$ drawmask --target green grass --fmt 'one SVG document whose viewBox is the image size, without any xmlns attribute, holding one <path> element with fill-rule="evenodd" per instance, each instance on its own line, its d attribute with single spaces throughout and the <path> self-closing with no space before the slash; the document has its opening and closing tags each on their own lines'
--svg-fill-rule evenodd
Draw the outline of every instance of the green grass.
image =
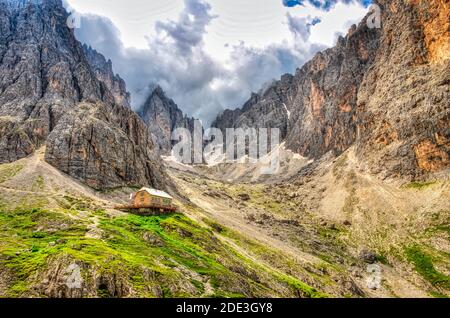
<svg viewBox="0 0 450 318">
<path fill-rule="evenodd" d="M 450 234 L 450 225 L 440 225 L 435 228 L 438 231 L 446 232 L 449 236 Z"/>
<path fill-rule="evenodd" d="M 289 266 L 290 260 L 289 262 L 285 255 L 280 254 L 273 250 L 254 241 L 244 238 L 238 233 L 230 229 L 220 227 L 220 231 L 217 231 L 215 222 L 208 222 L 213 229 L 223 235 L 241 245 L 244 245 L 246 249 L 250 251 L 255 255 L 269 262 L 269 263 L 274 260 L 284 259 L 284 263 Z M 294 277 L 283 273 L 277 269 L 273 269 L 258 263 L 258 267 L 259 269 L 269 273 L 274 276 L 279 280 L 285 283 L 293 289 L 295 295 L 307 298 L 325 298 L 329 297 L 327 294 L 323 293 Z M 243 263 L 247 263 L 251 262 L 247 257 L 237 254 L 237 256 L 241 259 Z"/>
<path fill-rule="evenodd" d="M 383 254 L 377 254 L 376 257 L 376 261 L 382 264 L 386 265 L 390 265 L 388 260 L 386 256 Z"/>
<path fill-rule="evenodd" d="M 133 215 L 123 218 L 119 218 L 111 220 L 103 220 L 100 227 L 110 233 L 114 233 L 114 236 L 107 241 L 111 247 L 128 251 L 127 257 L 129 261 L 138 264 L 146 261 L 146 257 L 151 255 L 152 257 L 156 254 L 166 260 L 165 265 L 169 266 L 174 266 L 178 263 L 196 272 L 201 275 L 208 275 L 215 276 L 227 270 L 217 259 L 217 256 L 211 252 L 206 252 L 203 248 L 199 246 L 199 243 L 209 239 L 208 232 L 182 215 L 177 215 L 163 216 L 144 217 Z M 150 247 L 142 238 L 146 231 L 158 236 L 164 242 L 164 246 L 160 247 Z"/>
<path fill-rule="evenodd" d="M 0 228 L 3 241 L 0 245 L 0 264 L 4 266 L 14 274 L 15 280 L 10 288 L 9 295 L 15 297 L 27 291 L 28 280 L 36 273 L 45 268 L 49 257 L 61 255 L 66 255 L 92 267 L 101 268 L 101 272 L 138 272 L 142 266 L 146 266 L 161 276 L 165 276 L 169 281 L 176 276 L 176 272 L 169 268 L 178 266 L 178 262 L 202 274 L 216 275 L 222 275 L 226 269 L 200 248 L 166 232 L 161 225 L 167 226 L 174 222 L 178 222 L 178 216 L 174 216 L 175 220 L 170 217 L 160 218 L 148 218 L 133 216 L 116 219 L 109 221 L 105 219 L 101 223 L 101 228 L 107 231 L 109 237 L 106 241 L 84 238 L 86 228 L 78 224 L 70 224 L 70 219 L 66 219 L 62 214 L 35 209 L 31 211 L 15 211 L 8 213 L 0 213 Z M 151 248 L 142 240 L 141 233 L 149 230 L 161 234 L 164 239 L 170 242 L 170 246 L 162 248 Z M 131 279 L 139 290 L 140 274 Z M 163 263 L 168 266 L 161 266 L 156 260 L 164 257 Z M 50 247 L 50 242 L 62 241 L 63 243 Z"/>
<path fill-rule="evenodd" d="M 203 218 L 202 221 L 210 227 L 211 227 L 214 232 L 221 234 L 225 234 L 227 230 L 226 228 L 219 224 L 209 219 L 205 218 Z"/>
<path fill-rule="evenodd" d="M 436 292 L 433 291 L 429 293 L 431 297 L 437 298 L 441 298 L 443 299 L 450 298 L 446 295 L 438 292 Z"/>
<path fill-rule="evenodd" d="M 62 198 L 64 199 L 66 203 L 62 205 L 64 208 L 74 210 L 86 211 L 95 207 L 92 206 L 92 200 L 87 198 L 77 198 L 70 196 L 67 195 Z"/>
<path fill-rule="evenodd" d="M 86 228 L 61 214 L 39 209 L 18 209 L 11 211 L 0 211 L 0 265 L 14 273 L 15 279 L 10 289 L 10 296 L 16 296 L 27 291 L 27 280 L 34 274 L 46 266 L 48 256 L 59 253 L 62 246 L 50 246 L 50 242 L 55 242 L 64 238 L 69 239 L 84 236 Z"/>
<path fill-rule="evenodd" d="M 282 274 L 279 274 L 278 277 L 282 280 L 289 284 L 292 288 L 298 292 L 299 296 L 306 298 L 328 298 L 329 296 L 302 282 L 297 279 L 293 278 L 290 276 Z"/>
<path fill-rule="evenodd" d="M 190 280 L 191 284 L 195 286 L 202 294 L 205 292 L 205 288 L 204 284 L 200 281 L 193 279 Z"/>
<path fill-rule="evenodd" d="M 445 234 L 450 235 L 450 225 L 448 224 L 443 224 L 439 225 L 436 225 L 432 226 L 425 231 L 426 234 L 430 235 L 434 235 L 439 233 L 440 232 L 447 233 Z"/>
<path fill-rule="evenodd" d="M 32 288 L 38 284 L 39 274 L 47 270 L 50 260 L 69 262 L 75 261 L 83 265 L 83 277 L 93 280 L 92 275 L 117 275 L 124 278 L 141 297 L 153 297 L 160 295 L 167 297 L 198 297 L 204 295 L 206 282 L 210 282 L 213 289 L 210 297 L 251 297 L 277 293 L 269 287 L 278 284 L 288 284 L 295 289 L 301 289 L 304 296 L 317 295 L 315 290 L 288 276 L 281 276 L 261 267 L 248 259 L 242 264 L 243 256 L 226 245 L 222 244 L 214 235 L 213 231 L 180 214 L 147 217 L 132 215 L 112 218 L 105 211 L 96 210 L 83 219 L 73 218 L 68 210 L 51 211 L 37 208 L 23 208 L 11 210 L 0 209 L 0 267 L 5 268 L 11 277 L 6 297 L 22 297 L 30 294 Z M 102 231 L 102 239 L 85 238 L 93 216 L 99 220 L 98 228 Z M 100 297 L 107 297 L 107 292 L 104 288 L 96 293 Z M 149 291 L 149 286 L 158 286 L 159 292 L 154 295 L 154 289 Z M 268 279 L 263 282 L 259 281 L 259 273 Z M 257 270 L 258 275 L 249 275 Z"/>
<path fill-rule="evenodd" d="M 5 182 L 12 178 L 16 175 L 23 169 L 23 165 L 17 164 L 5 164 L 0 166 L 0 184 Z"/>
<path fill-rule="evenodd" d="M 92 215 L 103 218 L 110 218 L 108 214 L 107 214 L 105 210 L 101 209 L 97 209 L 92 212 Z"/>
<path fill-rule="evenodd" d="M 45 181 L 43 177 L 42 176 L 38 176 L 34 181 L 32 185 L 32 191 L 36 192 L 41 191 L 43 190 L 45 185 Z"/>
<path fill-rule="evenodd" d="M 450 291 L 450 278 L 436 270 L 433 263 L 433 258 L 429 255 L 424 252 L 419 246 L 413 246 L 406 249 L 405 251 L 407 258 L 414 266 L 416 271 L 425 279 L 430 282 L 433 286 L 442 287 Z"/>
<path fill-rule="evenodd" d="M 416 181 L 409 183 L 403 186 L 403 187 L 407 189 L 411 189 L 422 190 L 436 184 L 436 182 L 421 182 Z"/>
</svg>

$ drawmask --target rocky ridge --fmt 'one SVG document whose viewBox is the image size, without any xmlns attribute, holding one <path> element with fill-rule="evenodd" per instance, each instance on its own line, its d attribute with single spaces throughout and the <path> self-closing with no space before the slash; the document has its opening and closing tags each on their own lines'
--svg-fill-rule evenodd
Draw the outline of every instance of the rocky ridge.
<svg viewBox="0 0 450 318">
<path fill-rule="evenodd" d="M 170 154 L 172 147 L 172 132 L 178 128 L 187 128 L 192 134 L 194 130 L 194 125 L 195 119 L 186 116 L 178 107 L 173 100 L 168 98 L 163 90 L 160 86 L 156 86 L 141 108 L 138 112 L 148 126 L 151 132 L 155 137 L 155 141 L 158 145 L 160 151 L 164 154 Z"/>
<path fill-rule="evenodd" d="M 218 128 L 255 127 L 280 128 L 288 149 L 308 158 L 317 159 L 329 152 L 339 155 L 356 143 L 358 159 L 366 163 L 366 170 L 384 177 L 403 177 L 411 179 L 427 178 L 449 167 L 450 136 L 449 107 L 450 94 L 449 90 L 450 38 L 448 15 L 450 6 L 448 1 L 390 1 L 380 0 L 374 2 L 381 7 L 382 29 L 369 28 L 367 22 L 369 15 L 357 26 L 352 26 L 346 37 L 340 37 L 335 47 L 319 53 L 293 75 L 285 75 L 268 89 L 259 94 L 253 94 L 243 108 L 232 111 L 226 111 L 216 119 L 213 126 Z"/>
<path fill-rule="evenodd" d="M 131 97 L 130 93 L 126 89 L 126 83 L 118 74 L 114 74 L 111 60 L 106 60 L 106 58 L 101 54 L 88 45 L 84 44 L 83 49 L 86 57 L 89 63 L 96 75 L 101 84 L 107 86 L 103 90 L 108 90 L 113 95 L 115 103 L 127 107 L 131 107 Z"/>
<path fill-rule="evenodd" d="M 66 23 L 68 16 L 60 0 L 21 1 L 1 0 L 0 8 L 0 163 L 12 162 L 29 155 L 42 146 L 46 146 L 46 161 L 67 174 L 95 188 L 103 188 L 127 185 L 149 185 L 165 189 L 166 180 L 162 166 L 159 162 L 158 150 L 145 123 L 127 105 L 127 94 L 122 81 L 116 76 L 111 77 L 110 64 L 93 51 L 86 53 Z M 101 61 L 92 67 L 88 61 Z"/>
</svg>

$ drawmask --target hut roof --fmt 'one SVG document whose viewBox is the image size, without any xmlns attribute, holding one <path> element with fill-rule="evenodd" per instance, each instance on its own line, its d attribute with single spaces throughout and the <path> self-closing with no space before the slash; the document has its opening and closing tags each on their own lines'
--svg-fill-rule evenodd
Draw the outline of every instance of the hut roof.
<svg viewBox="0 0 450 318">
<path fill-rule="evenodd" d="M 168 194 L 167 193 L 163 191 L 150 188 L 147 188 L 145 187 L 141 189 L 140 188 L 139 192 L 144 191 L 145 191 L 151 195 L 155 196 L 169 199 L 173 199 L 173 197 Z"/>
</svg>

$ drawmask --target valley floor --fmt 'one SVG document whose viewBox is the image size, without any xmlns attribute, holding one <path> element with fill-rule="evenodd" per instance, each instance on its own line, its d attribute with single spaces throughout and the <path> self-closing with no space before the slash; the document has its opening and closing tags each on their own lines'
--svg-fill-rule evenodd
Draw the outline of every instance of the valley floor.
<svg viewBox="0 0 450 318">
<path fill-rule="evenodd" d="M 166 216 L 145 217 L 127 214 L 114 210 L 114 205 L 125 202 L 133 189 L 115 189 L 99 192 L 79 183 L 45 163 L 42 149 L 34 155 L 11 164 L 0 165 L 0 297 L 335 297 L 446 297 L 450 295 L 450 190 L 448 176 L 430 183 L 382 181 L 364 172 L 351 149 L 336 159 L 330 158 L 312 163 L 288 158 L 296 168 L 285 168 L 287 179 L 265 177 L 263 182 L 257 182 L 258 176 L 246 177 L 242 166 L 212 167 L 186 167 L 168 163 L 169 174 L 177 187 L 180 213 Z M 219 171 L 227 171 L 222 178 Z"/>
</svg>

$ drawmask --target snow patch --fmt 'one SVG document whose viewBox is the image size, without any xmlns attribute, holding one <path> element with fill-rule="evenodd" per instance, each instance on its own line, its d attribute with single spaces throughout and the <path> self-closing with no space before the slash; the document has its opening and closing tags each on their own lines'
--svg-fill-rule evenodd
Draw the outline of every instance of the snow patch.
<svg viewBox="0 0 450 318">
<path fill-rule="evenodd" d="M 289 120 L 291 116 L 291 113 L 288 109 L 286 104 L 284 102 L 283 105 L 287 113 L 288 117 Z"/>
<path fill-rule="evenodd" d="M 161 156 L 162 159 L 167 163 L 173 163 L 187 168 L 191 168 L 191 165 L 185 164 L 181 162 L 173 155 L 169 156 Z"/>
<path fill-rule="evenodd" d="M 211 151 L 204 154 L 204 157 L 208 167 L 213 167 L 221 164 L 225 162 L 226 158 L 226 154 L 223 152 L 224 144 L 219 144 L 221 145 L 216 145 Z M 218 150 L 221 149 L 222 151 L 215 151 Z"/>
</svg>

